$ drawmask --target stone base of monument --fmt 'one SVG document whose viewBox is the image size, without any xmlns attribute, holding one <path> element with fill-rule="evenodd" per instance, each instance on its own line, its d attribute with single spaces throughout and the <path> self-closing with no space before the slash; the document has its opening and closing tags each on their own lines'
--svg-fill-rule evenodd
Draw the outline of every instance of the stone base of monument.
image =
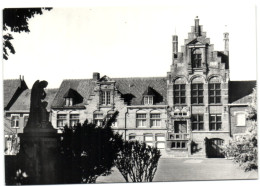
<svg viewBox="0 0 260 186">
<path fill-rule="evenodd" d="M 18 155 L 19 159 L 21 160 L 22 168 L 28 176 L 28 184 L 55 184 L 59 183 L 58 166 L 59 168 L 58 161 L 59 163 L 58 154 L 58 142 L 59 138 L 56 130 L 52 128 L 28 128 L 23 133 L 19 135 L 20 139 L 20 151 Z"/>
</svg>

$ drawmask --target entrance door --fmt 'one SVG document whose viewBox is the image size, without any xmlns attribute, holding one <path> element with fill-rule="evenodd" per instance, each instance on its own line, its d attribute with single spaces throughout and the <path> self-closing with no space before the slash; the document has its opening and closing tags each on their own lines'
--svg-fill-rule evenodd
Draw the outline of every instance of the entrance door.
<svg viewBox="0 0 260 186">
<path fill-rule="evenodd" d="M 209 139 L 207 145 L 207 156 L 210 158 L 224 158 L 224 154 L 225 153 L 221 152 L 221 150 L 220 146 L 223 145 L 224 140 L 217 138 L 212 138 L 214 139 Z"/>
<path fill-rule="evenodd" d="M 187 122 L 185 121 L 175 121 L 174 124 L 174 133 L 187 133 Z"/>
</svg>

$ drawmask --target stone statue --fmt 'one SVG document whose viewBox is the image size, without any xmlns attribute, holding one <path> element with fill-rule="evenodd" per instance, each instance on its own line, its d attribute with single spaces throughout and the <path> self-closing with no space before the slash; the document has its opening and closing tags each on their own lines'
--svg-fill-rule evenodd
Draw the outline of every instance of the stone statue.
<svg viewBox="0 0 260 186">
<path fill-rule="evenodd" d="M 46 98 L 46 93 L 44 90 L 44 88 L 46 88 L 48 84 L 48 82 L 46 81 L 41 81 L 37 80 L 34 84 L 31 91 L 31 97 L 30 112 L 27 125 L 26 127 L 31 128 L 52 128 L 51 122 L 50 124 L 49 119 L 49 115 L 46 108 L 48 104 L 44 99 Z"/>
</svg>

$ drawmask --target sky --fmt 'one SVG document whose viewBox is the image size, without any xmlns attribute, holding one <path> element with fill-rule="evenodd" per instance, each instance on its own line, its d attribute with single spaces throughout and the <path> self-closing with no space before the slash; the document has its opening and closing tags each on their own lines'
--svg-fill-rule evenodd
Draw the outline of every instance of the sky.
<svg viewBox="0 0 260 186">
<path fill-rule="evenodd" d="M 230 80 L 256 80 L 256 31 L 255 8 L 252 3 L 237 3 L 236 7 L 229 4 L 215 3 L 205 5 L 199 4 L 190 5 L 184 4 L 161 4 L 153 5 L 137 4 L 129 6 L 119 5 L 100 6 L 68 7 L 54 8 L 50 11 L 46 11 L 41 15 L 37 15 L 29 21 L 30 33 L 11 33 L 14 37 L 13 44 L 16 51 L 15 55 L 10 54 L 9 59 L 3 62 L 3 79 L 18 79 L 22 75 L 30 89 L 36 80 L 45 80 L 49 82 L 48 88 L 58 88 L 63 79 L 87 79 L 92 78 L 92 72 L 99 72 L 101 76 L 106 75 L 110 77 L 158 77 L 166 76 L 172 62 L 172 35 L 178 35 L 180 48 L 194 24 L 194 18 L 198 16 L 202 25 L 215 49 L 221 52 L 224 48 L 223 33 L 227 31 L 230 35 Z"/>
</svg>

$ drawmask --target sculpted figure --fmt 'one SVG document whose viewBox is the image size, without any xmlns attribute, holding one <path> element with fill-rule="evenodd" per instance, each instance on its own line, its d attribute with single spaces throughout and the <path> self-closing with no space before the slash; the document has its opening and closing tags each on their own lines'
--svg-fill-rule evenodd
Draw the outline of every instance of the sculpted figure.
<svg viewBox="0 0 260 186">
<path fill-rule="evenodd" d="M 31 91 L 31 97 L 30 112 L 27 125 L 28 127 L 37 128 L 45 128 L 51 125 L 48 120 L 48 113 L 46 108 L 48 104 L 45 100 L 44 102 L 45 96 L 46 98 L 46 93 L 44 90 L 44 88 L 46 88 L 48 84 L 48 82 L 46 81 L 41 81 L 37 80 L 34 84 Z"/>
</svg>

